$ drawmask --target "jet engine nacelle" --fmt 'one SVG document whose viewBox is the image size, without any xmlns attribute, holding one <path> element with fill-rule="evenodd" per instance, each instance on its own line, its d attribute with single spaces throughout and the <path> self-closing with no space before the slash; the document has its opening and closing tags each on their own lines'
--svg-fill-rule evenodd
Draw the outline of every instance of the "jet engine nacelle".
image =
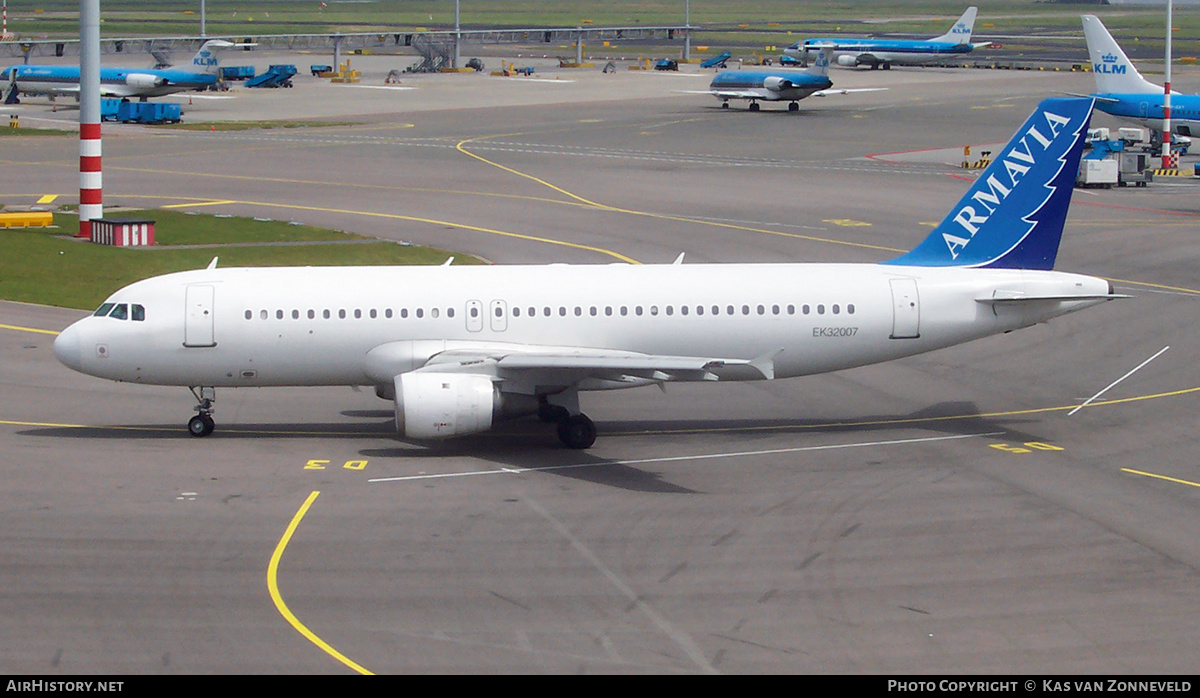
<svg viewBox="0 0 1200 698">
<path fill-rule="evenodd" d="M 794 84 L 786 78 L 775 76 L 769 76 L 765 78 L 763 83 L 765 88 L 774 91 L 780 91 L 793 88 Z"/>
<path fill-rule="evenodd" d="M 126 84 L 131 87 L 138 88 L 148 88 L 157 87 L 165 84 L 165 80 L 161 77 L 148 74 L 131 73 L 126 76 Z"/>
<path fill-rule="evenodd" d="M 857 56 L 847 55 L 842 54 L 837 57 L 837 64 L 844 67 L 854 67 L 860 64 Z"/>
<path fill-rule="evenodd" d="M 499 391 L 489 376 L 469 374 L 415 372 L 398 375 L 394 378 L 396 428 L 399 436 L 416 439 L 437 439 L 481 432 L 491 428 L 494 416 L 500 413 L 501 403 Z"/>
</svg>

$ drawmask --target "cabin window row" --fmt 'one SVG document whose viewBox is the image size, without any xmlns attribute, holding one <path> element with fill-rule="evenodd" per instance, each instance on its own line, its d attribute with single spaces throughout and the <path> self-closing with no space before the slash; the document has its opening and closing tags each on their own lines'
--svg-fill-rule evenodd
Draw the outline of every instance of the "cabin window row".
<svg viewBox="0 0 1200 698">
<path fill-rule="evenodd" d="M 785 315 L 826 315 L 855 314 L 855 304 L 836 304 L 820 304 L 778 304 L 689 306 L 659 305 L 641 306 L 575 306 L 570 309 L 566 306 L 542 306 L 541 317 L 563 316 L 601 316 L 657 316 L 661 314 L 686 316 Z M 260 309 L 257 313 L 260 320 L 292 318 L 293 320 L 306 319 L 361 319 L 365 317 L 370 319 L 399 317 L 404 320 L 410 317 L 410 309 L 402 308 L 397 311 L 388 308 L 381 311 L 376 309 L 340 309 L 306 310 Z M 434 319 L 441 317 L 455 318 L 455 309 L 451 307 L 443 309 L 435 307 L 430 309 L 418 308 L 411 310 L 411 316 L 422 319 L 427 316 Z M 538 317 L 538 307 L 513 306 L 508 312 L 514 317 Z M 506 306 L 496 305 L 492 311 L 496 318 L 505 317 Z M 483 310 L 477 306 L 470 306 L 467 311 L 471 318 L 477 318 Z M 243 312 L 246 320 L 254 320 L 255 310 L 248 309 Z"/>
<path fill-rule="evenodd" d="M 575 306 L 571 309 L 565 306 L 558 306 L 556 311 L 550 306 L 543 306 L 540 313 L 544 317 L 550 317 L 557 312 L 558 317 L 566 317 L 570 314 L 581 318 L 585 313 L 591 317 L 619 315 L 623 317 L 631 315 L 640 316 L 646 315 L 655 316 L 662 314 L 673 316 L 677 314 L 684 316 L 693 315 L 733 316 L 738 315 L 809 315 L 814 313 L 818 315 L 833 314 L 855 314 L 855 304 L 820 304 L 754 305 L 744 304 L 742 305 L 680 306 L 668 305 L 660 307 L 656 305 L 644 306 L 591 306 L 587 307 Z M 538 309 L 532 306 L 524 309 L 515 305 L 511 310 L 512 317 L 521 317 L 523 313 L 528 317 L 537 317 Z M 504 308 L 498 306 L 494 308 L 495 317 L 503 317 Z"/>
<path fill-rule="evenodd" d="M 404 307 L 397 312 L 390 308 L 381 311 L 374 309 L 363 310 L 359 309 L 350 310 L 344 309 L 325 309 L 318 311 L 311 308 L 304 312 L 298 309 L 292 309 L 289 313 L 281 309 L 272 310 L 262 309 L 258 311 L 259 319 L 266 320 L 272 318 L 282 320 L 288 317 L 294 320 L 300 320 L 302 315 L 308 319 L 351 319 L 361 319 L 365 317 L 371 319 L 383 318 L 388 319 L 398 316 L 403 319 L 410 317 L 410 310 Z M 420 308 L 412 310 L 412 316 L 420 319 L 428 316 L 435 319 L 441 317 L 443 311 L 437 307 L 428 309 Z M 253 319 L 255 314 L 254 310 L 246 309 L 244 313 L 244 319 L 249 320 Z M 455 317 L 455 310 L 447 307 L 444 311 L 446 317 L 451 318 Z"/>
</svg>

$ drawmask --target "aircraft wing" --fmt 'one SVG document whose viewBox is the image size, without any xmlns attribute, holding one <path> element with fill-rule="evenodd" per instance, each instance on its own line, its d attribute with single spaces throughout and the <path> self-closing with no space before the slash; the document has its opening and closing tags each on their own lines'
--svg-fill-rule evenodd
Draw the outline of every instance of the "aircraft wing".
<svg viewBox="0 0 1200 698">
<path fill-rule="evenodd" d="M 126 85 L 101 85 L 101 95 L 107 97 L 119 97 L 123 98 L 139 96 L 140 94 L 138 90 Z M 77 87 L 72 91 L 79 91 Z"/>
<path fill-rule="evenodd" d="M 669 356 L 616 350 L 575 347 L 545 347 L 526 345 L 482 344 L 449 348 L 432 356 L 418 371 L 430 372 L 481 373 L 494 376 L 500 381 L 510 383 L 514 392 L 527 392 L 522 387 L 545 386 L 571 386 L 589 380 L 620 384 L 638 385 L 684 379 L 718 380 L 733 374 L 771 380 L 774 376 L 774 359 L 778 351 L 750 360 L 709 357 Z"/>
<path fill-rule="evenodd" d="M 45 92 L 56 94 L 67 94 L 78 93 L 80 89 L 78 83 L 63 83 L 54 86 L 53 89 L 45 90 Z M 33 80 L 27 80 L 23 81 L 19 76 L 15 81 L 20 89 L 22 82 L 27 84 Z"/>
<path fill-rule="evenodd" d="M 835 88 L 813 92 L 811 96 L 824 97 L 826 96 L 841 95 L 852 93 L 864 92 L 881 91 L 887 90 L 888 88 Z"/>
<path fill-rule="evenodd" d="M 106 97 L 130 97 L 137 96 L 137 92 L 128 86 L 119 85 L 101 84 L 100 89 L 101 96 Z M 80 92 L 80 87 L 78 83 L 61 83 L 49 91 L 55 94 L 75 94 Z M 16 82 L 20 87 L 20 78 Z"/>
<path fill-rule="evenodd" d="M 743 89 L 715 89 L 707 91 L 707 93 L 720 98 L 735 99 L 771 99 L 777 96 L 764 89 L 757 90 Z"/>
</svg>

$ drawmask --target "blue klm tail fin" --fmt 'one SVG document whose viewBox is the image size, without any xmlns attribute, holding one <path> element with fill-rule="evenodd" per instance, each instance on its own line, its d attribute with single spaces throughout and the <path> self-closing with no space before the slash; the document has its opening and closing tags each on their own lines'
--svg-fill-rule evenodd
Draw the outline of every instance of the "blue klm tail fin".
<svg viewBox="0 0 1200 698">
<path fill-rule="evenodd" d="M 913 250 L 887 263 L 899 265 L 937 267 L 982 267 L 1050 270 L 1054 265 L 1077 173 L 1093 105 L 1091 98 L 1051 98 L 1043 101 L 937 228 Z"/>
</svg>

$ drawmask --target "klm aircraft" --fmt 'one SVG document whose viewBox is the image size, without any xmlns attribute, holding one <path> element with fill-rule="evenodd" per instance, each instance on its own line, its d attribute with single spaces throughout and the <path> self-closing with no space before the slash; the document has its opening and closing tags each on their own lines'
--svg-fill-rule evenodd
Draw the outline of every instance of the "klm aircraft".
<svg viewBox="0 0 1200 698">
<path fill-rule="evenodd" d="M 828 75 L 830 50 L 821 50 L 812 66 L 805 71 L 791 70 L 733 70 L 716 73 L 707 92 L 720 100 L 722 108 L 728 107 L 731 99 L 749 100 L 749 111 L 759 111 L 759 101 L 788 101 L 788 111 L 798 111 L 798 101 L 810 96 L 825 96 L 863 91 L 872 91 L 885 88 L 832 89 L 833 84 Z"/>
<path fill-rule="evenodd" d="M 1158 133 L 1163 132 L 1164 102 L 1164 87 L 1147 81 L 1137 70 L 1098 18 L 1090 14 L 1081 17 L 1096 84 L 1097 94 L 1093 95 L 1098 109 L 1122 120 L 1148 128 Z M 1182 94 L 1171 91 L 1171 129 L 1173 133 L 1185 136 L 1200 135 L 1200 95 Z"/>
<path fill-rule="evenodd" d="M 202 91 L 217 84 L 219 77 L 219 66 L 215 49 L 235 46 L 231 42 L 213 39 L 204 43 L 191 61 L 192 70 L 174 69 L 146 69 L 102 67 L 100 71 L 100 91 L 103 96 L 146 99 L 185 91 Z M 50 94 L 79 94 L 80 70 L 78 65 L 51 66 L 45 65 L 22 65 L 7 68 L 0 75 L 9 82 L 5 90 L 5 104 L 19 103 L 19 95 Z"/>
<path fill-rule="evenodd" d="M 581 393 L 675 382 L 773 381 L 884 362 L 1027 327 L 1119 297 L 1106 279 L 1053 270 L 1093 106 L 1090 98 L 1045 99 L 925 242 L 888 263 L 650 264 L 220 268 L 216 265 L 139 281 L 113 293 L 94 313 L 65 329 L 54 341 L 53 352 L 63 364 L 84 374 L 137 384 L 189 387 L 197 401 L 187 430 L 199 438 L 213 433 L 216 390 L 274 386 L 373 386 L 378 396 L 394 403 L 396 433 L 405 440 L 439 439 L 487 431 L 501 419 L 533 414 L 555 425 L 566 448 L 589 448 L 598 436 L 596 426 L 580 409 Z"/>
<path fill-rule="evenodd" d="M 804 60 L 808 54 L 827 47 L 833 49 L 835 64 L 846 67 L 856 67 L 867 65 L 874 69 L 881 68 L 888 69 L 893 65 L 925 65 L 949 57 L 956 57 L 968 53 L 979 47 L 988 46 L 990 41 L 972 45 L 971 40 L 977 9 L 973 6 L 968 8 L 962 16 L 946 34 L 926 40 L 873 39 L 869 38 L 813 38 L 796 43 L 784 50 L 785 55 Z"/>
</svg>

